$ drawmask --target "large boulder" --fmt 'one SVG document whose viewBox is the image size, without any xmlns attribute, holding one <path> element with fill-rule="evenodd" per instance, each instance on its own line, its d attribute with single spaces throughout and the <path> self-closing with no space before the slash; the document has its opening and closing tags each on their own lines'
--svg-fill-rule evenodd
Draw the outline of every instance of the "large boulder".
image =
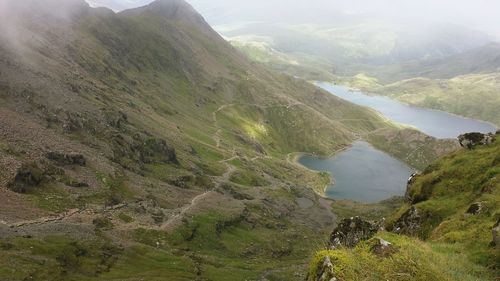
<svg viewBox="0 0 500 281">
<path fill-rule="evenodd" d="M 8 188 L 15 192 L 20 193 L 26 193 L 33 189 L 41 184 L 45 177 L 44 172 L 39 166 L 34 163 L 29 164 L 25 164 L 19 168 L 15 177 L 12 182 L 9 183 Z"/>
<path fill-rule="evenodd" d="M 422 221 L 422 218 L 419 211 L 415 206 L 411 206 L 394 224 L 391 228 L 394 233 L 410 235 L 416 235 L 420 229 Z"/>
<path fill-rule="evenodd" d="M 332 233 L 330 239 L 330 244 L 332 248 L 343 247 L 341 246 L 350 248 L 354 247 L 361 241 L 367 240 L 373 237 L 379 229 L 379 225 L 364 220 L 359 217 L 353 217 L 342 220 Z"/>
<path fill-rule="evenodd" d="M 491 133 L 487 134 L 483 134 L 478 132 L 471 132 L 473 133 L 468 133 L 460 135 L 458 138 L 458 140 L 461 146 L 468 149 L 473 149 L 475 146 L 480 145 L 487 145 L 493 143 L 495 140 L 495 134 Z"/>
</svg>

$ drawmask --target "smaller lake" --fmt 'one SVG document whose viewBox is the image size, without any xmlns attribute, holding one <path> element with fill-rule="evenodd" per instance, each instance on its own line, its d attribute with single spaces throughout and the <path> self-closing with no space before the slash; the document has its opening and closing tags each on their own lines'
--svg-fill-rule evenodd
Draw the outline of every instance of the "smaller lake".
<svg viewBox="0 0 500 281">
<path fill-rule="evenodd" d="M 383 96 L 371 96 L 358 91 L 353 91 L 346 87 L 336 85 L 324 82 L 317 82 L 316 85 L 341 98 L 356 104 L 369 107 L 381 113 L 387 118 L 395 122 L 412 126 L 429 135 L 438 138 L 455 138 L 461 134 L 469 132 L 480 132 L 485 133 L 494 132 L 498 129 L 492 124 L 482 121 L 466 118 L 440 111 L 413 106 L 407 105 Z"/>
<path fill-rule="evenodd" d="M 406 188 L 407 180 L 414 170 L 404 163 L 394 158 L 383 152 L 376 149 L 366 142 L 360 141 L 354 143 L 351 147 L 341 152 L 330 158 L 321 158 L 309 155 L 305 155 L 299 158 L 298 162 L 304 166 L 312 170 L 330 172 L 334 179 L 335 183 L 326 189 L 326 196 L 335 199 L 347 199 L 356 201 L 369 203 L 376 202 L 395 196 L 400 196 L 404 195 Z"/>
</svg>

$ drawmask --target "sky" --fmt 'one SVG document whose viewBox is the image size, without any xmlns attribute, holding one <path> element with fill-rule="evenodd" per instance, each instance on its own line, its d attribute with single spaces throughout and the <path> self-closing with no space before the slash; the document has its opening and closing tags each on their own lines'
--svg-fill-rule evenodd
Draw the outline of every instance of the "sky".
<svg viewBox="0 0 500 281">
<path fill-rule="evenodd" d="M 500 0 L 494 0 L 250 0 L 188 0 L 207 20 L 211 25 L 233 24 L 251 21 L 274 21 L 301 20 L 303 24 L 312 21 L 327 20 L 336 17 L 361 16 L 368 16 L 387 20 L 420 22 L 429 23 L 433 22 L 442 23 L 450 23 L 464 26 L 487 33 L 500 39 Z M 153 0 L 87 0 L 92 6 L 105 6 L 116 11 L 146 5 Z"/>
</svg>

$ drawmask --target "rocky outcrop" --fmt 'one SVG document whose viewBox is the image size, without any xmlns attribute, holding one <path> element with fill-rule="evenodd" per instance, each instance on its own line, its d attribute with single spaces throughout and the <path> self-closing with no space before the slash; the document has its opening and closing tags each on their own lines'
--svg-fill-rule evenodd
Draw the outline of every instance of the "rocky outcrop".
<svg viewBox="0 0 500 281">
<path fill-rule="evenodd" d="M 458 140 L 461 146 L 468 149 L 472 149 L 476 146 L 481 145 L 487 145 L 493 143 L 495 140 L 495 134 L 491 133 L 487 134 L 484 134 L 476 132 L 471 132 L 473 133 L 468 133 L 458 136 Z"/>
<path fill-rule="evenodd" d="M 358 217 L 353 217 L 342 220 L 332 233 L 330 239 L 330 246 L 333 248 L 343 247 L 347 247 L 351 248 L 356 246 L 360 242 L 372 238 L 379 229 L 379 227 L 377 224 L 366 221 Z"/>
<path fill-rule="evenodd" d="M 407 186 L 405 194 L 405 199 L 410 202 L 412 201 L 412 197 L 410 193 L 412 183 L 414 182 L 416 178 L 419 174 L 418 173 L 414 173 L 408 178 L 407 182 Z"/>
<path fill-rule="evenodd" d="M 137 134 L 131 137 L 123 134 L 117 134 L 111 137 L 113 153 L 113 160 L 129 170 L 138 171 L 142 170 L 145 164 L 161 163 L 170 164 L 179 164 L 175 149 L 169 145 L 165 140 L 139 134 Z"/>
<path fill-rule="evenodd" d="M 333 268 L 333 265 L 329 256 L 326 256 L 324 259 L 320 269 L 316 272 L 318 272 L 316 278 L 313 280 L 322 281 L 336 281 L 338 280 L 335 276 Z"/>
<path fill-rule="evenodd" d="M 85 166 L 86 165 L 86 161 L 85 157 L 81 154 L 70 153 L 70 154 L 55 152 L 50 152 L 46 154 L 46 158 L 53 161 L 54 162 L 58 165 L 62 166 L 71 165 Z"/>
<path fill-rule="evenodd" d="M 20 193 L 27 193 L 31 189 L 40 185 L 44 179 L 44 172 L 38 165 L 34 164 L 25 164 L 19 168 L 16 175 L 14 179 L 8 186 L 12 191 Z"/>
<path fill-rule="evenodd" d="M 421 228 L 422 218 L 419 211 L 415 206 L 411 206 L 394 224 L 391 228 L 392 232 L 399 234 L 416 235 Z"/>
</svg>

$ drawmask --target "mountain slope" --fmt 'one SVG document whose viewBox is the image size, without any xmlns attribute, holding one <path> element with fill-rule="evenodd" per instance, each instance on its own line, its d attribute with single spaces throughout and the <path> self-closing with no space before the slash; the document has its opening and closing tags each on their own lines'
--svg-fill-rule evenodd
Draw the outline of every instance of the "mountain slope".
<svg viewBox="0 0 500 281">
<path fill-rule="evenodd" d="M 304 81 L 275 73 L 250 62 L 228 44 L 185 2 L 177 0 L 158 0 L 148 6 L 116 14 L 106 9 L 93 9 L 79 0 L 10 1 L 0 3 L 0 186 L 0 250 L 1 254 L 0 279 L 77 280 L 233 280 L 257 279 L 299 280 L 309 251 L 326 236 L 335 216 L 314 191 L 325 185 L 324 178 L 288 162 L 287 153 L 301 151 L 326 155 L 362 136 L 380 129 L 398 130 L 373 112 L 340 100 Z"/>
<path fill-rule="evenodd" d="M 500 184 L 498 177 L 500 170 L 500 143 L 497 139 L 493 144 L 477 146 L 471 150 L 464 150 L 453 153 L 431 164 L 424 172 L 413 179 L 407 190 L 407 202 L 403 207 L 388 218 L 386 225 L 389 232 L 381 230 L 373 234 L 373 238 L 360 243 L 352 249 L 342 247 L 332 250 L 319 251 L 311 265 L 310 280 L 319 280 L 322 271 L 341 280 L 418 280 L 494 280 L 499 272 L 500 251 L 498 238 L 500 211 Z M 327 256 L 333 265 L 328 267 L 323 263 Z"/>
</svg>

